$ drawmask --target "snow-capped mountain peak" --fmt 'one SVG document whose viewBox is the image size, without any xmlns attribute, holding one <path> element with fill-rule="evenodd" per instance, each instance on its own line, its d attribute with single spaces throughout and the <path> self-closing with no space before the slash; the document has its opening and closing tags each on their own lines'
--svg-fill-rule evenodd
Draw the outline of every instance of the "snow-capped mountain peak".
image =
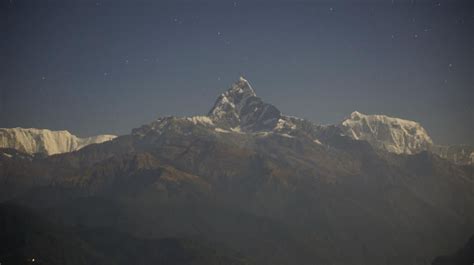
<svg viewBox="0 0 474 265">
<path fill-rule="evenodd" d="M 210 110 L 209 115 L 215 118 L 222 118 L 229 111 L 236 111 L 235 115 L 239 113 L 249 98 L 256 97 L 255 92 L 247 80 L 242 77 L 240 77 L 238 81 L 232 85 L 230 89 L 220 95 L 216 101 L 214 107 Z"/>
<path fill-rule="evenodd" d="M 282 113 L 277 108 L 270 104 L 264 102 L 258 97 L 248 81 L 241 76 L 238 81 L 231 86 L 228 90 L 219 96 L 208 115 L 217 126 L 228 129 L 234 128 L 239 128 L 245 131 L 252 131 L 269 130 L 275 127 Z"/>
<path fill-rule="evenodd" d="M 116 135 L 101 135 L 85 138 L 80 138 L 65 130 L 59 131 L 53 131 L 45 129 L 27 128 L 0 128 L 0 148 L 12 148 L 28 154 L 41 153 L 48 155 L 70 152 L 80 149 L 88 145 L 96 143 L 100 143 L 114 139 Z"/>
<path fill-rule="evenodd" d="M 381 115 L 368 115 L 355 111 L 339 125 L 346 135 L 354 139 L 367 141 L 374 147 L 398 154 L 411 154 L 430 149 L 433 143 L 430 137 L 424 128 L 418 123 L 413 121 Z"/>
<path fill-rule="evenodd" d="M 274 106 L 265 102 L 260 98 L 256 94 L 249 82 L 241 76 L 228 90 L 219 96 L 207 116 L 179 117 L 162 117 L 148 124 L 132 130 L 132 135 L 142 138 L 148 136 L 152 138 L 162 135 L 167 132 L 190 134 L 195 125 L 220 134 L 254 134 L 259 136 L 278 135 L 288 138 L 305 137 L 318 144 L 322 143 L 319 138 L 327 128 L 326 126 L 317 125 L 309 121 L 300 118 L 284 115 Z"/>
</svg>

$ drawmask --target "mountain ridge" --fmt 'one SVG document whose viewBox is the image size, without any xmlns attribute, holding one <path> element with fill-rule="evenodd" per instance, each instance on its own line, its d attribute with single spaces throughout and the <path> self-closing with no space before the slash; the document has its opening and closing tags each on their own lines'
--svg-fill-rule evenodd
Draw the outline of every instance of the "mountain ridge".
<svg viewBox="0 0 474 265">
<path fill-rule="evenodd" d="M 368 115 L 355 111 L 351 113 L 350 117 L 345 119 L 340 125 L 345 134 L 357 140 L 365 140 L 375 147 L 390 152 L 400 154 L 410 154 L 417 153 L 431 149 L 433 142 L 424 128 L 418 123 L 413 121 L 382 115 Z"/>
<path fill-rule="evenodd" d="M 340 122 L 332 125 L 320 125 L 314 122 L 300 118 L 283 114 L 277 107 L 263 101 L 255 92 L 247 79 L 240 77 L 228 90 L 218 96 L 213 106 L 206 115 L 183 117 L 161 117 L 154 121 L 132 130 L 132 134 L 144 134 L 139 130 L 155 130 L 157 133 L 173 122 L 189 123 L 190 126 L 197 125 L 212 129 L 217 133 L 245 133 L 265 135 L 271 133 L 287 137 L 305 137 L 318 144 L 323 144 L 327 136 L 333 134 L 341 134 L 356 140 L 366 141 L 374 148 L 396 154 L 415 154 L 425 151 L 429 151 L 458 164 L 474 164 L 474 147 L 441 146 L 434 143 L 426 130 L 418 122 L 377 114 L 369 115 L 354 111 L 346 118 Z M 24 129 L 20 128 L 0 129 L 0 147 L 13 148 L 30 154 L 40 152 L 49 155 L 74 151 L 93 143 L 100 143 L 114 139 L 114 135 L 102 135 L 85 138 L 79 138 L 66 131 L 53 131 L 37 129 Z M 21 137 L 24 131 L 42 131 L 35 136 Z M 21 136 L 9 136 L 8 130 L 17 130 L 16 134 Z M 48 135 L 57 133 L 56 140 L 51 136 L 47 137 L 40 134 Z"/>
<path fill-rule="evenodd" d="M 25 128 L 17 127 L 15 128 L 0 128 L 0 148 L 13 148 L 29 154 L 42 153 L 50 155 L 69 152 L 78 150 L 88 145 L 112 140 L 117 137 L 114 135 L 100 135 L 84 138 L 80 138 L 72 134 L 68 130 L 54 131 L 47 129 Z"/>
<path fill-rule="evenodd" d="M 228 90 L 220 95 L 206 116 L 172 117 L 176 119 L 190 119 L 194 124 L 198 124 L 208 127 L 213 127 L 216 132 L 225 133 L 275 133 L 288 137 L 302 136 L 309 137 L 312 141 L 322 144 L 326 135 L 337 133 L 350 137 L 355 140 L 367 141 L 374 148 L 396 154 L 415 154 L 425 151 L 429 151 L 437 154 L 444 158 L 456 163 L 465 164 L 474 164 L 474 150 L 467 154 L 452 154 L 452 148 L 436 145 L 420 123 L 405 119 L 377 114 L 368 115 L 355 111 L 339 123 L 327 125 L 321 125 L 311 121 L 296 117 L 283 114 L 277 107 L 265 102 L 258 97 L 248 80 L 241 76 Z M 159 127 L 160 120 L 165 120 L 161 118 L 151 123 Z"/>
</svg>

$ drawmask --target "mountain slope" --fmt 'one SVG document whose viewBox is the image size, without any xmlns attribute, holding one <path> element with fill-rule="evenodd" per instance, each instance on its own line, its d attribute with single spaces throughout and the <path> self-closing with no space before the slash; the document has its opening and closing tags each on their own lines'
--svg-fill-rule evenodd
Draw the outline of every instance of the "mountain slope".
<svg viewBox="0 0 474 265">
<path fill-rule="evenodd" d="M 50 155 L 75 151 L 80 149 L 88 145 L 96 143 L 100 143 L 114 139 L 117 136 L 111 135 L 101 135 L 85 138 L 80 138 L 71 134 L 67 131 L 53 131 L 45 129 L 37 129 L 29 128 L 31 129 L 17 128 L 0 128 L 0 148 L 13 148 L 29 154 L 42 153 Z"/>
</svg>

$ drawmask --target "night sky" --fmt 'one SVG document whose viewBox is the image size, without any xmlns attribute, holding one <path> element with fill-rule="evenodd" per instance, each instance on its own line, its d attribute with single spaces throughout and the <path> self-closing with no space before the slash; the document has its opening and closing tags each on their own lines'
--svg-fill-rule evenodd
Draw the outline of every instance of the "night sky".
<svg viewBox="0 0 474 265">
<path fill-rule="evenodd" d="M 426 128 L 437 144 L 474 144 L 474 0 L 410 1 L 387 0 L 367 1 L 350 0 L 316 1 L 198 1 L 86 1 L 0 0 L 0 127 L 30 127 L 68 130 L 81 137 L 104 133 L 125 134 L 134 128 L 165 115 L 189 115 L 206 114 L 219 94 L 228 88 L 242 74 L 249 80 L 259 96 L 278 107 L 285 114 L 302 117 L 322 124 L 337 123 L 355 110 L 369 114 L 384 114 L 419 121 Z"/>
</svg>

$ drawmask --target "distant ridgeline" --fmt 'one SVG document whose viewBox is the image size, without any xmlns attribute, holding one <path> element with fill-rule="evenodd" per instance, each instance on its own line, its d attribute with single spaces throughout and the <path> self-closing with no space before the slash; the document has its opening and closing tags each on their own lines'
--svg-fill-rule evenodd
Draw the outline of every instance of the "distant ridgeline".
<svg viewBox="0 0 474 265">
<path fill-rule="evenodd" d="M 326 126 L 318 125 L 306 120 L 295 117 L 284 115 L 274 106 L 264 102 L 257 95 L 246 79 L 241 77 L 229 90 L 218 97 L 214 106 L 209 112 L 207 116 L 197 116 L 185 118 L 191 120 L 195 123 L 206 124 L 221 132 L 229 131 L 242 133 L 271 132 L 289 136 L 298 134 L 303 132 L 311 134 L 314 141 L 321 142 L 317 135 L 327 131 L 336 129 L 342 134 L 356 140 L 366 141 L 374 148 L 397 154 L 414 154 L 426 151 L 433 152 L 441 157 L 457 164 L 464 165 L 474 164 L 474 146 L 462 145 L 443 146 L 434 144 L 426 130 L 417 122 L 381 115 L 366 115 L 356 111 L 352 113 L 349 117 L 338 124 Z M 40 153 L 50 155 L 75 151 L 91 144 L 106 142 L 117 137 L 113 135 L 101 135 L 85 138 L 80 138 L 65 131 L 52 131 L 44 129 L 0 128 L 0 148 L 12 148 L 28 154 Z M 166 118 L 161 118 L 154 124 L 166 123 Z"/>
</svg>

